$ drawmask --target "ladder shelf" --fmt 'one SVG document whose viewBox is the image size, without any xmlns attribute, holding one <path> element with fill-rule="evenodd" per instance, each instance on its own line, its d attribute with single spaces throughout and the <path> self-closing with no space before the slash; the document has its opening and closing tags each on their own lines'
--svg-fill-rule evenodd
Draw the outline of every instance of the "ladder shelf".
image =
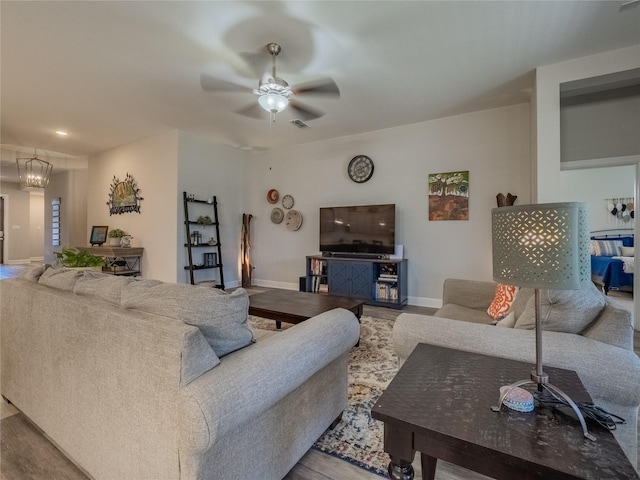
<svg viewBox="0 0 640 480">
<path fill-rule="evenodd" d="M 217 196 L 212 196 L 211 201 L 195 199 L 193 196 L 183 191 L 184 214 L 185 236 L 186 236 L 184 245 L 187 250 L 188 264 L 183 268 L 189 272 L 189 280 L 192 285 L 196 283 L 194 271 L 219 269 L 219 282 L 215 288 L 225 289 L 222 259 L 219 226 L 217 203 Z M 211 223 L 204 223 L 192 220 L 197 215 L 193 212 L 206 213 L 205 205 L 213 208 L 213 217 L 209 217 Z M 203 238 L 199 230 L 192 229 L 192 225 L 204 228 L 213 227 L 213 234 L 208 234 L 213 242 L 211 243 Z M 200 263 L 194 262 L 194 250 L 202 252 L 203 261 Z M 208 252 L 207 249 L 213 249 L 215 252 Z M 195 218 L 203 217 L 203 215 L 199 215 Z"/>
</svg>

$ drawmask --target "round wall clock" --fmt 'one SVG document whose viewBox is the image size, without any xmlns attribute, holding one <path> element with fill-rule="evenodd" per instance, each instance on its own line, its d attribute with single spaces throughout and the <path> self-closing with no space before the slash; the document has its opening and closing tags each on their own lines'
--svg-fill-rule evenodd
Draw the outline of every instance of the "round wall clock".
<svg viewBox="0 0 640 480">
<path fill-rule="evenodd" d="M 363 155 L 358 155 L 351 160 L 348 166 L 348 174 L 351 179 L 352 180 L 357 183 L 363 183 L 367 181 L 372 177 L 374 169 L 374 164 L 370 157 Z"/>
<path fill-rule="evenodd" d="M 294 204 L 294 200 L 292 196 L 290 195 L 284 195 L 282 198 L 282 204 L 285 209 L 290 209 L 292 208 Z"/>
</svg>

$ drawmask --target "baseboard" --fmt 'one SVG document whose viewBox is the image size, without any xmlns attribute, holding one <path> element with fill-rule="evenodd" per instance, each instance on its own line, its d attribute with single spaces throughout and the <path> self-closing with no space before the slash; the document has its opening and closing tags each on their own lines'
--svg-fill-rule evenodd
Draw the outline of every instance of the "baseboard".
<svg viewBox="0 0 640 480">
<path fill-rule="evenodd" d="M 18 259 L 16 260 L 8 260 L 4 263 L 7 265 L 19 265 L 30 264 L 32 260 L 28 259 Z"/>
<path fill-rule="evenodd" d="M 44 262 L 44 256 L 39 256 L 37 257 L 30 257 L 30 262 Z"/>
<path fill-rule="evenodd" d="M 254 286 L 261 287 L 274 288 L 288 290 L 298 290 L 299 285 L 295 283 L 282 282 L 278 282 L 266 280 L 253 279 L 252 284 Z"/>
<path fill-rule="evenodd" d="M 438 299 L 425 297 L 408 297 L 408 305 L 423 307 L 434 308 L 442 308 L 442 299 Z"/>
</svg>

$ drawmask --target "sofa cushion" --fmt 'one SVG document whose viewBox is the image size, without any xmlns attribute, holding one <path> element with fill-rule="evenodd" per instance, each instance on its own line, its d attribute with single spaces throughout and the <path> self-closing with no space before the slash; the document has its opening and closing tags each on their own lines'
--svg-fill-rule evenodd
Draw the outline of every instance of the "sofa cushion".
<svg viewBox="0 0 640 480">
<path fill-rule="evenodd" d="M 533 297 L 534 293 L 534 289 L 526 287 L 520 287 L 518 291 L 514 301 L 511 307 L 511 311 L 515 314 L 516 321 L 520 317 L 525 310 L 529 299 Z"/>
<path fill-rule="evenodd" d="M 26 270 L 20 274 L 20 278 L 21 278 L 38 283 L 39 279 L 46 269 L 50 267 L 50 264 L 37 265 L 39 266 L 32 267 Z"/>
<path fill-rule="evenodd" d="M 122 292 L 133 282 L 135 282 L 134 278 L 126 276 L 116 276 L 95 271 L 90 270 L 86 270 L 76 283 L 73 290 L 75 294 L 82 295 L 95 296 L 120 307 L 121 303 Z"/>
<path fill-rule="evenodd" d="M 514 328 L 516 321 L 515 311 L 514 313 L 513 311 L 508 314 L 502 319 L 496 322 L 496 326 L 508 328 Z"/>
<path fill-rule="evenodd" d="M 495 320 L 499 320 L 505 317 L 509 312 L 518 291 L 518 286 L 497 283 L 492 302 L 487 310 L 488 315 Z"/>
<path fill-rule="evenodd" d="M 191 285 L 148 282 L 143 280 L 132 282 L 122 293 L 122 307 L 134 309 L 181 320 L 187 324 L 198 327 L 211 346 L 218 357 L 222 356 L 246 346 L 254 341 L 253 333 L 248 323 L 248 311 L 249 303 L 247 291 L 241 288 L 229 294 L 217 289 L 197 287 Z"/>
<path fill-rule="evenodd" d="M 434 314 L 434 316 L 444 318 L 487 324 L 491 323 L 493 320 L 486 312 L 486 310 L 481 310 L 462 306 L 451 303 L 445 305 Z"/>
<path fill-rule="evenodd" d="M 593 284 L 589 283 L 586 288 L 579 290 L 540 290 L 541 306 L 541 315 L 542 329 L 577 334 L 581 332 L 596 318 L 606 305 L 606 301 L 604 297 Z M 524 312 L 517 320 L 515 328 L 526 329 L 535 329 L 535 297 L 531 297 L 528 302 Z"/>
<path fill-rule="evenodd" d="M 54 268 L 48 268 L 43 272 L 38 280 L 39 284 L 58 289 L 68 291 L 73 291 L 75 285 L 78 279 L 83 276 L 84 271 L 80 269 Z"/>
</svg>

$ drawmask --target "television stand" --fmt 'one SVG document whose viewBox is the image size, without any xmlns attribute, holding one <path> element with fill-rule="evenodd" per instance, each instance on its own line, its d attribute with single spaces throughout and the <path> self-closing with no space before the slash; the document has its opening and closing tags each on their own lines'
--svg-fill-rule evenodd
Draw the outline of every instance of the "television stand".
<svg viewBox="0 0 640 480">
<path fill-rule="evenodd" d="M 306 257 L 306 292 L 360 298 L 364 300 L 366 304 L 401 309 L 408 304 L 407 291 L 407 259 L 393 260 L 379 258 L 383 254 L 368 254 L 374 257 L 364 258 L 360 256 L 356 257 L 352 254 L 334 252 L 332 256 L 318 255 Z"/>
</svg>

